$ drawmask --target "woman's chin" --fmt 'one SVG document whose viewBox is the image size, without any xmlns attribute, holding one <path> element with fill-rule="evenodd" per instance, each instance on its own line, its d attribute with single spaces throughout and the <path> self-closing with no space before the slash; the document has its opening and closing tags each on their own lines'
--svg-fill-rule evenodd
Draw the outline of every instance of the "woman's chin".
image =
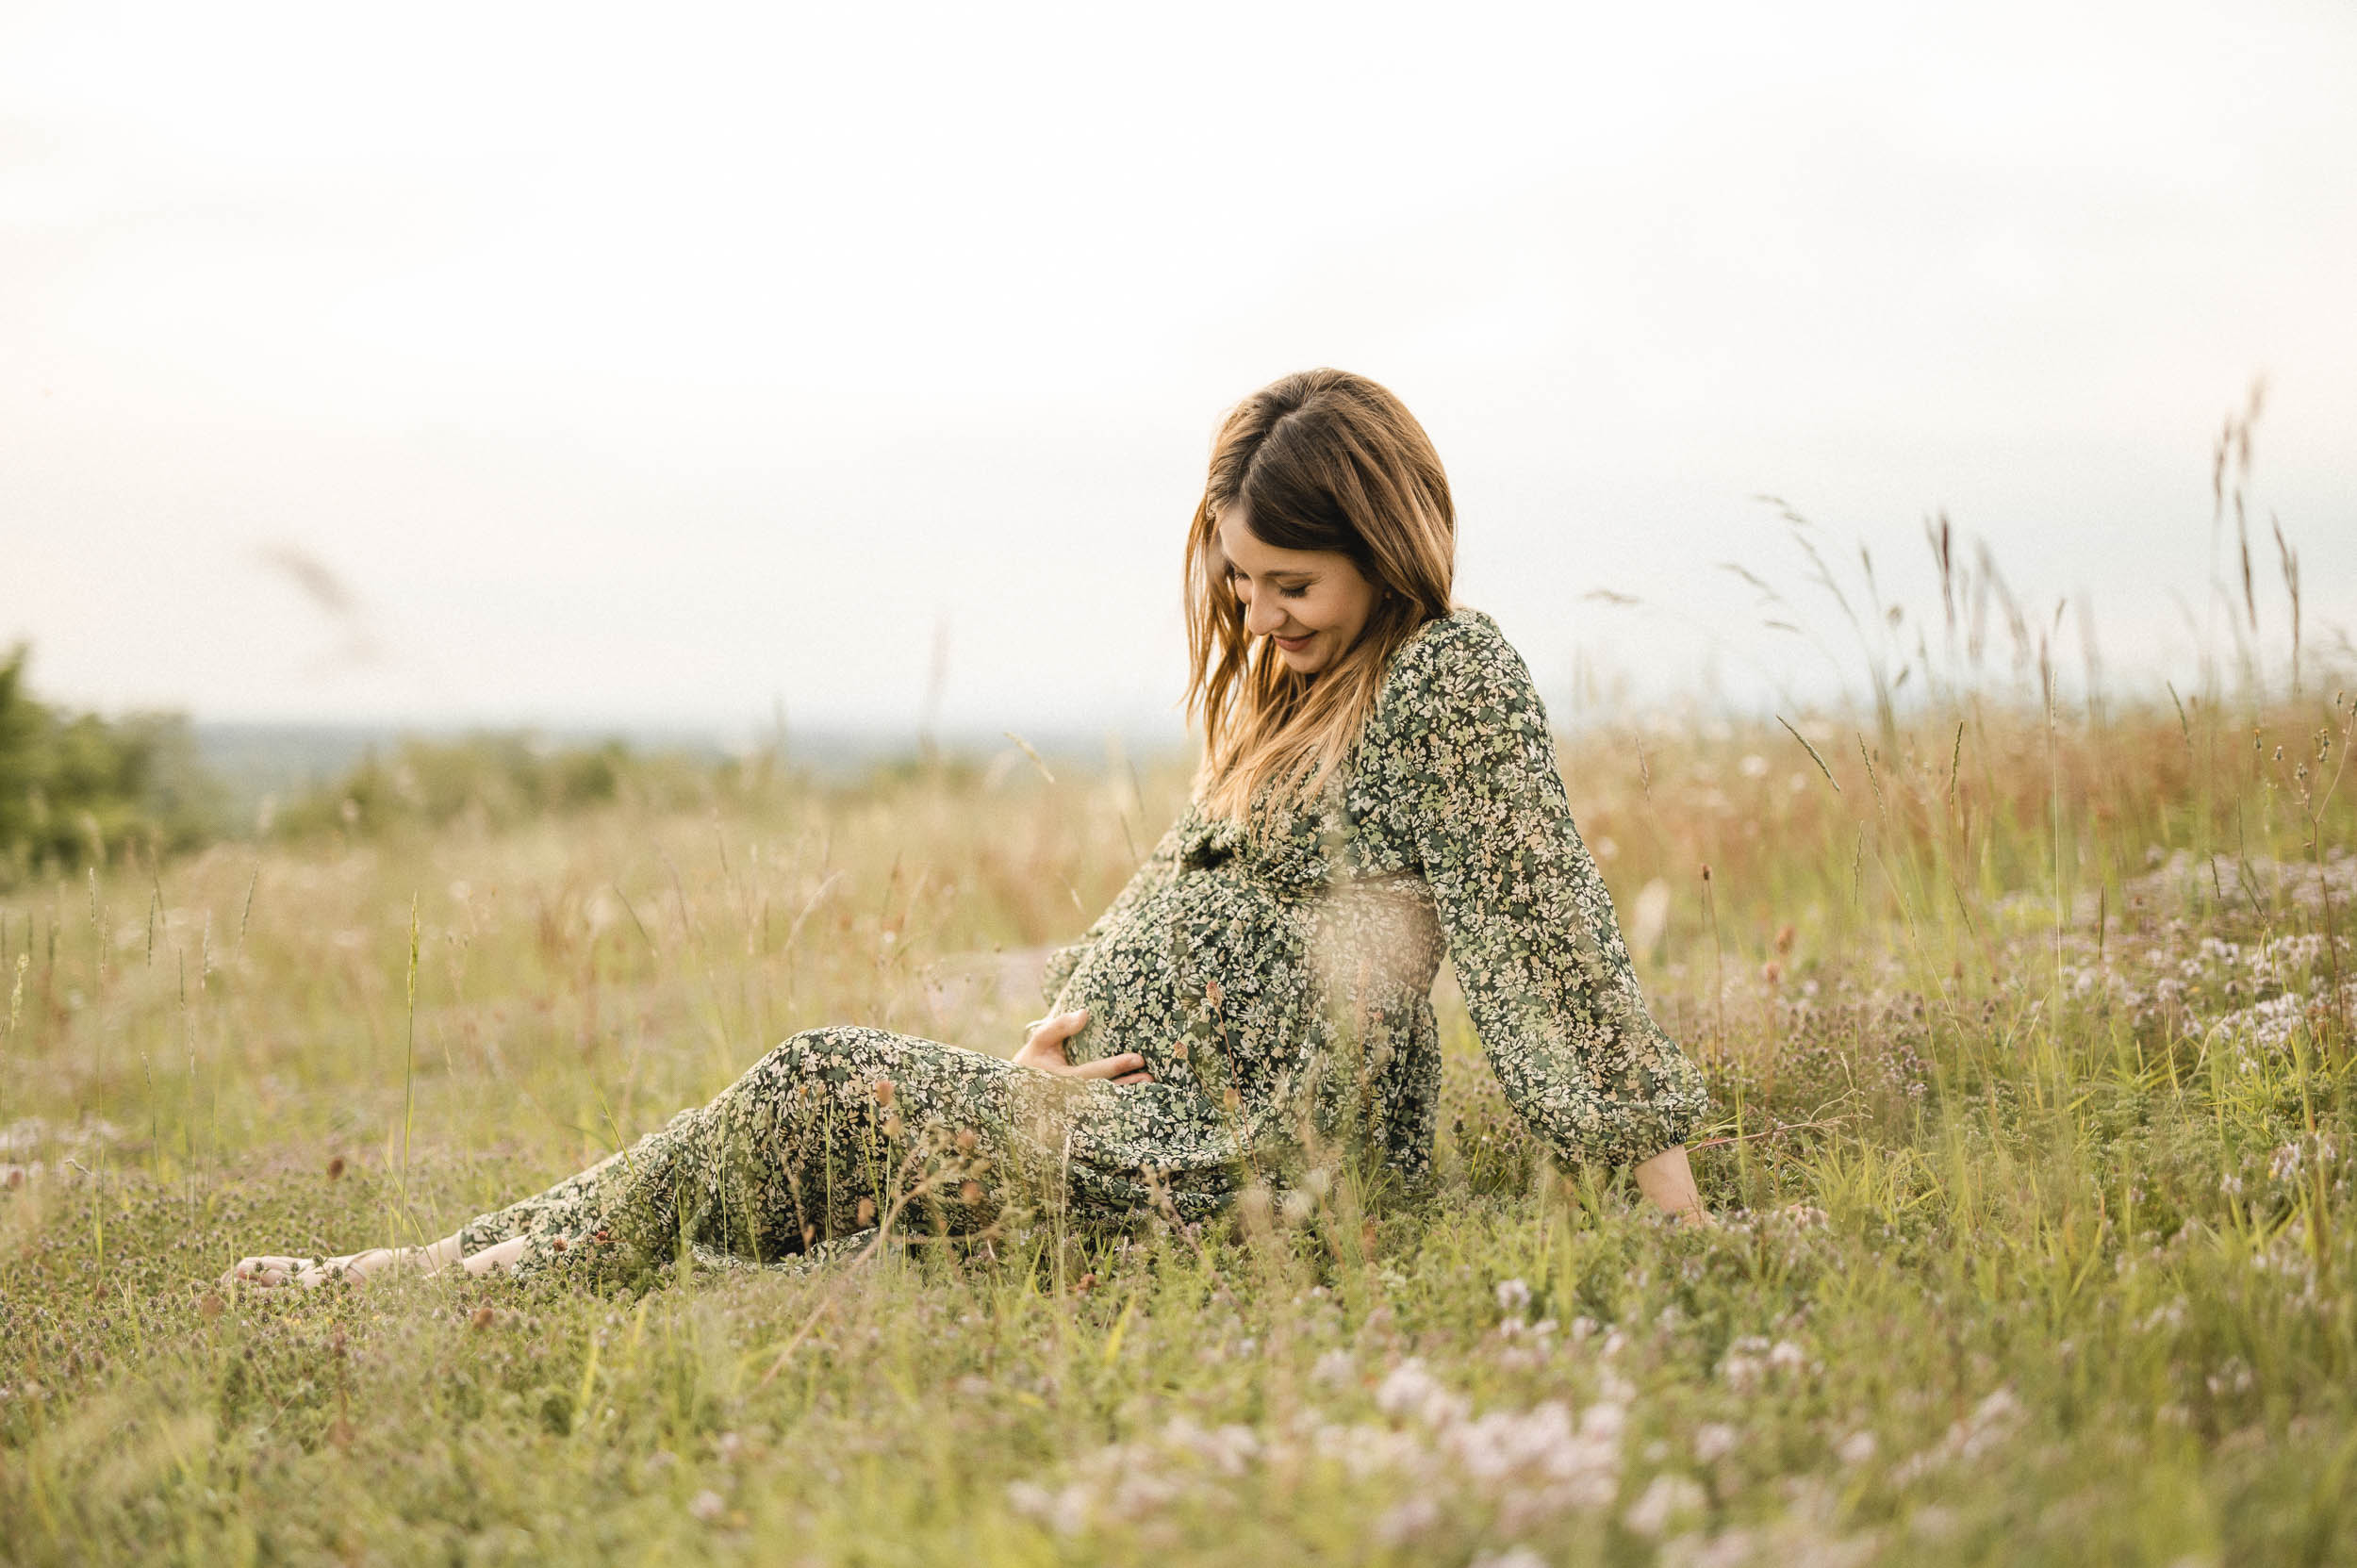
<svg viewBox="0 0 2357 1568">
<path fill-rule="evenodd" d="M 1296 674 L 1310 675 L 1316 674 L 1326 661 L 1314 647 L 1295 651 L 1277 646 L 1276 652 L 1288 669 Z"/>
</svg>

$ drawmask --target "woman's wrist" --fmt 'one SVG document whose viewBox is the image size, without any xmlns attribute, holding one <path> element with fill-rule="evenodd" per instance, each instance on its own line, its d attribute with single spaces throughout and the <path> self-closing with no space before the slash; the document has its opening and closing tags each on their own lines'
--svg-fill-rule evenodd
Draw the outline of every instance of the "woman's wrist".
<svg viewBox="0 0 2357 1568">
<path fill-rule="evenodd" d="M 1679 1217 L 1705 1218 L 1701 1197 L 1693 1177 L 1685 1147 L 1678 1143 L 1632 1166 L 1632 1175 L 1640 1193 L 1657 1207 Z"/>
</svg>

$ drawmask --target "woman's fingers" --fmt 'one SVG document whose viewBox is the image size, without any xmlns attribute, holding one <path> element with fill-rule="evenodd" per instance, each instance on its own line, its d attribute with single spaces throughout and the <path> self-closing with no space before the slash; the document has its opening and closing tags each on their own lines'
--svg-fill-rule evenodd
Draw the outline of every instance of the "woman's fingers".
<svg viewBox="0 0 2357 1568">
<path fill-rule="evenodd" d="M 1087 1010 L 1083 1009 L 1050 1015 L 1039 1021 L 1033 1031 L 1033 1039 L 1041 1039 L 1060 1045 L 1084 1027 L 1088 1017 Z"/>
<path fill-rule="evenodd" d="M 1085 1026 L 1088 1015 L 1085 1009 L 1048 1016 L 1031 1025 L 1025 1044 L 1012 1059 L 1017 1065 L 1053 1073 L 1063 1073 L 1070 1070 L 1063 1042 Z"/>
<path fill-rule="evenodd" d="M 1136 1053 L 1124 1053 L 1077 1065 L 1069 1069 L 1069 1076 L 1093 1079 L 1117 1079 L 1141 1073 L 1146 1065 L 1144 1057 Z"/>
<path fill-rule="evenodd" d="M 1141 1054 L 1125 1053 L 1075 1065 L 1069 1061 L 1064 1043 L 1085 1027 L 1089 1015 L 1085 1009 L 1048 1016 L 1033 1023 L 1024 1047 L 1011 1059 L 1017 1065 L 1062 1076 L 1108 1080 L 1121 1084 L 1153 1082 Z"/>
</svg>

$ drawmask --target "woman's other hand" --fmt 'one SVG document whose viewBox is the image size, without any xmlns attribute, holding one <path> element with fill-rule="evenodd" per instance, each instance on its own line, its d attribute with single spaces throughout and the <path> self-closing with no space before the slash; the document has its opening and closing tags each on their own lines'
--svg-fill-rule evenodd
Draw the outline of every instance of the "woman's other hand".
<svg viewBox="0 0 2357 1568">
<path fill-rule="evenodd" d="M 1088 1015 L 1085 1009 L 1048 1016 L 1033 1024 L 1025 1044 L 1011 1060 L 1016 1065 L 1061 1076 L 1092 1079 L 1108 1079 L 1122 1084 L 1152 1082 L 1153 1079 L 1145 1069 L 1145 1058 L 1137 1053 L 1126 1053 L 1074 1065 L 1065 1054 L 1065 1042 L 1086 1025 Z"/>
<path fill-rule="evenodd" d="M 1675 1216 L 1682 1225 L 1708 1227 L 1713 1221 L 1703 1204 L 1684 1145 L 1674 1145 L 1633 1167 L 1632 1173 L 1640 1193 L 1658 1208 Z"/>
</svg>

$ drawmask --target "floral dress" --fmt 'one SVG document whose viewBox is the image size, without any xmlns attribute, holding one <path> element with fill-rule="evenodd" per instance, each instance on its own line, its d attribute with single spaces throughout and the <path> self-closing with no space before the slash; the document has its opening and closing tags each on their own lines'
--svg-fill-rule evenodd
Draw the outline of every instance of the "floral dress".
<svg viewBox="0 0 2357 1568">
<path fill-rule="evenodd" d="M 1054 1010 L 1088 1009 L 1088 1025 L 1066 1045 L 1073 1061 L 1136 1050 L 1155 1081 L 1128 1085 L 1051 1076 L 959 1047 L 858 1026 L 810 1030 L 780 1044 L 719 1096 L 538 1197 L 472 1219 L 460 1233 L 467 1253 L 520 1233 L 531 1238 L 519 1273 L 580 1263 L 636 1267 L 683 1254 L 720 1266 L 815 1260 L 865 1242 L 877 1229 L 970 1234 L 1014 1210 L 1119 1223 L 1156 1213 L 1189 1220 L 1215 1211 L 1255 1180 L 1278 1184 L 1327 1150 L 1370 1153 L 1410 1187 L 1428 1174 L 1441 1071 L 1430 989 L 1445 949 L 1484 1048 L 1509 1102 L 1564 1162 L 1635 1163 L 1686 1140 L 1706 1105 L 1700 1073 L 1648 1015 L 1602 882 L 1574 826 L 1542 708 L 1525 664 L 1486 615 L 1461 608 L 1426 623 L 1394 655 L 1353 756 L 1313 803 L 1237 822 L 1187 807 L 1101 918 L 1047 964 L 1045 991 Z"/>
</svg>

